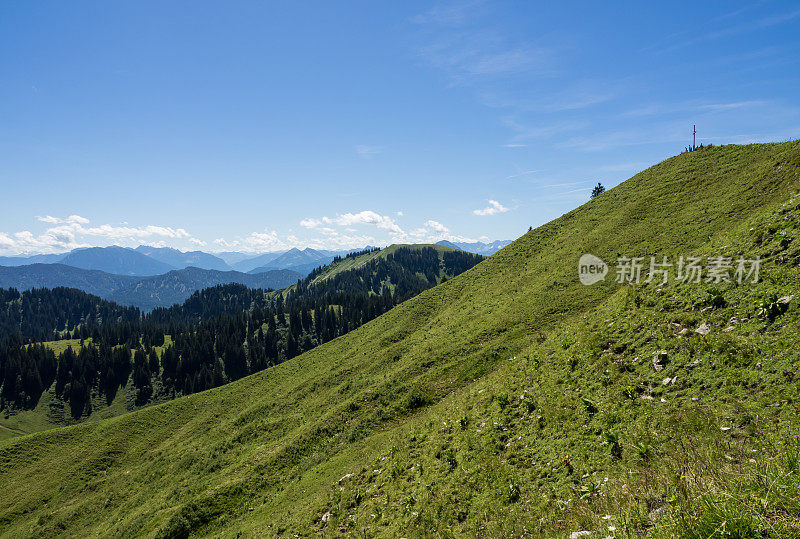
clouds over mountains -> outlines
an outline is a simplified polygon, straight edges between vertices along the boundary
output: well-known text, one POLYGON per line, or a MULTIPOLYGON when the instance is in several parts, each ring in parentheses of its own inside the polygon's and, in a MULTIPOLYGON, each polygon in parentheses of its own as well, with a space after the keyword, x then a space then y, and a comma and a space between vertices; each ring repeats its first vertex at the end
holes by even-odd
MULTIPOLYGON (((289 228, 283 232, 270 228, 235 237, 218 237, 211 242, 214 251, 237 251, 259 253, 286 250, 291 248, 336 249, 358 248, 367 245, 386 245, 390 243, 432 243, 443 240, 458 242, 471 242, 475 239, 452 232, 448 226, 435 219, 427 219, 420 225, 410 225, 403 222, 411 219, 399 210, 390 215, 371 210, 363 211, 338 213, 333 216, 307 217, 299 221, 300 230, 289 228)), ((155 225, 134 226, 128 223, 93 225, 89 218, 74 214, 66 217, 47 215, 36 217, 40 230, 34 231, 27 229, 12 233, 0 231, 0 255, 21 255, 63 253, 79 248, 115 245, 133 247, 143 244, 154 247, 195 248, 209 245, 206 241, 195 236, 182 227, 155 225)), ((476 216, 488 216, 506 212, 510 209, 495 200, 489 200, 486 208, 474 210, 472 214, 476 216)))
POLYGON ((93 226, 88 218, 76 214, 63 218, 46 215, 37 217, 38 221, 49 226, 39 233, 34 233, 29 230, 24 230, 13 233, 0 232, 0 252, 13 254, 28 253, 52 253, 63 252, 82 247, 112 244, 128 245, 149 242, 156 244, 170 240, 183 240, 197 246, 206 245, 203 241, 195 238, 184 229, 153 225, 131 226, 126 223, 119 225, 104 224, 93 226))

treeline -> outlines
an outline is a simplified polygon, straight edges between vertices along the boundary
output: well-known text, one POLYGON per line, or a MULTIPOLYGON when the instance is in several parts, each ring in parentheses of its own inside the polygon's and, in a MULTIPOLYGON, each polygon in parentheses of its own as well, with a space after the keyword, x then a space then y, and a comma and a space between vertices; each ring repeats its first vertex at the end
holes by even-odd
POLYGON ((393 254, 376 258, 359 268, 342 272, 314 284, 310 275, 291 289, 269 293, 235 284, 217 286, 196 293, 182 305, 153 311, 137 320, 98 325, 84 322, 69 332, 72 337, 82 339, 76 352, 69 348, 57 357, 40 345, 25 347, 17 336, 6 342, 0 352, 1 391, 4 404, 23 408, 35 405, 40 395, 55 381, 55 395, 69 402, 73 417, 91 413, 91 395, 103 395, 109 404, 120 387, 132 382, 138 405, 212 388, 282 362, 350 331, 382 314, 397 304, 437 284, 443 276, 455 276, 478 263, 484 257, 460 251, 441 253, 433 248, 399 248, 393 254))
POLYGON ((112 324, 123 322, 137 322, 142 318, 138 308, 122 306, 76 289, 60 287, 52 289, 34 289, 22 292, 15 289, 0 289, 0 342, 14 334, 27 341, 38 341, 57 340, 63 337, 65 332, 80 325, 90 326, 112 324))

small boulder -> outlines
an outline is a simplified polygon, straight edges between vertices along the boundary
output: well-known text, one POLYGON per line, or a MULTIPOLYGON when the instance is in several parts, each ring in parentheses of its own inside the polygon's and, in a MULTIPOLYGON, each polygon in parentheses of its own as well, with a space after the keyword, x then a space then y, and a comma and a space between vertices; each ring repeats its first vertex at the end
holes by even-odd
POLYGON ((653 368, 658 372, 662 371, 665 365, 668 361, 668 353, 664 350, 659 350, 654 353, 652 362, 653 368))
POLYGON ((701 363, 700 359, 696 359, 691 363, 686 365, 685 368, 686 368, 690 370, 695 368, 699 366, 701 363))
POLYGON ((706 335, 710 333, 711 329, 710 325, 708 323, 704 322, 704 323, 700 325, 696 330, 695 328, 695 333, 697 333, 701 335, 706 335))

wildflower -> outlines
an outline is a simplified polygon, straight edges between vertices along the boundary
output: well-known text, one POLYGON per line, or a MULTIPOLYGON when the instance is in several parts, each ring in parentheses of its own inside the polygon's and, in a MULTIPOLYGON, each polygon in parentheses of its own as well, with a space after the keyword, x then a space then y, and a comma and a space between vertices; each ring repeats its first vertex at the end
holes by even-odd
POLYGON ((614 526, 608 526, 608 530, 609 532, 613 532, 616 531, 616 527, 614 526))
POLYGON ((610 515, 606 515, 601 518, 604 520, 608 520, 612 518, 614 518, 610 515))

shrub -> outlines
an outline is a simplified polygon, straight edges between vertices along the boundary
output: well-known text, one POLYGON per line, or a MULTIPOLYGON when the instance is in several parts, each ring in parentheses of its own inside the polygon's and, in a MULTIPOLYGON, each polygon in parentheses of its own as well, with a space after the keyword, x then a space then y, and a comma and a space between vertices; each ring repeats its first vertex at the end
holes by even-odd
POLYGON ((779 298, 777 293, 772 292, 764 297, 759 304, 758 309, 758 315, 761 317, 766 319, 771 322, 788 310, 789 301, 782 301, 779 298))
POLYGON ((721 291, 715 288, 713 288, 706 291, 706 298, 705 303, 710 306, 714 308, 720 308, 725 307, 727 303, 721 291))
POLYGON ((597 406, 590 400, 586 398, 582 398, 582 401, 585 408, 588 414, 591 416, 595 415, 599 410, 597 406))
POLYGON ((615 432, 611 431, 604 431, 604 437, 605 439, 604 444, 609 446, 609 449, 612 457, 619 460, 622 456, 622 449, 619 440, 618 436, 615 432))
POLYGON ((454 449, 450 448, 444 453, 443 457, 445 461, 449 466, 450 472, 457 467, 457 462, 456 455, 454 449))
POLYGON ((645 461, 649 461, 652 456, 652 452, 650 446, 645 442, 637 442, 634 446, 636 450, 638 456, 641 460, 645 461))
POLYGON ((505 409, 505 407, 509 404, 510 400, 509 396, 506 394, 501 394, 496 397, 497 402, 501 409, 505 409))
POLYGON ((415 386, 409 391, 407 396, 406 403, 407 408, 411 410, 417 409, 422 407, 428 404, 428 398, 422 391, 419 387, 415 386))

